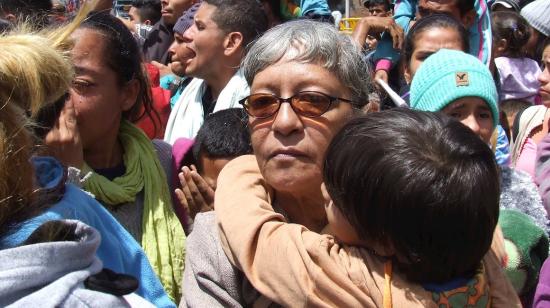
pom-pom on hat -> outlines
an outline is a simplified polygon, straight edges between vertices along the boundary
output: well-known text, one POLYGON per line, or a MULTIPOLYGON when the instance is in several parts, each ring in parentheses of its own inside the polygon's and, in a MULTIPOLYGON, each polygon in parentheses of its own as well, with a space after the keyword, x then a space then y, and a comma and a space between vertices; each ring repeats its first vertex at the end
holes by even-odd
POLYGON ((449 104, 458 99, 465 97, 478 97, 484 100, 490 108, 493 118, 493 125, 495 128, 499 121, 499 115, 497 103, 498 96, 495 84, 491 74, 487 67, 475 57, 461 51, 442 49, 430 56, 422 63, 414 76, 411 84, 410 97, 410 104, 411 108, 424 111, 436 112, 442 110, 449 104))

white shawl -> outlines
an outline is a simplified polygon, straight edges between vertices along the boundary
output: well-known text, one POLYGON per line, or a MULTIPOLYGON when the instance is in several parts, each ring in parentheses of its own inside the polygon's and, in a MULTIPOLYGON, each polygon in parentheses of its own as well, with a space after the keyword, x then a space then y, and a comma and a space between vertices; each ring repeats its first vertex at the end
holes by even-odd
MULTIPOLYGON (((202 98, 207 86, 205 81, 201 79, 195 78, 187 85, 171 112, 168 120, 164 137, 164 141, 173 145, 178 138, 183 138, 193 139, 204 122, 204 112, 202 102, 202 98)), ((248 95, 250 90, 240 68, 231 78, 218 97, 213 112, 225 109, 243 107, 237 102, 248 95)))

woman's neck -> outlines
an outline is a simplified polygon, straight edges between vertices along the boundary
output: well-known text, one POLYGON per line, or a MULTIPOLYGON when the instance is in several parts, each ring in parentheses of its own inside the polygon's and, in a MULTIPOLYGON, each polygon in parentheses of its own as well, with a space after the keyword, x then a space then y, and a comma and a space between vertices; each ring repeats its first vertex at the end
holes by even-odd
POLYGON ((301 196, 296 196, 283 192, 277 192, 275 201, 280 208, 285 212, 290 222, 300 224, 315 232, 320 232, 327 224, 326 213, 324 207, 324 200, 320 191, 315 194, 309 194, 301 196))
POLYGON ((100 144, 95 144, 91 147, 84 150, 84 159, 86 163, 93 169, 102 169, 111 168, 117 166, 121 164, 123 160, 123 147, 118 139, 118 135, 115 135, 106 139, 100 144))

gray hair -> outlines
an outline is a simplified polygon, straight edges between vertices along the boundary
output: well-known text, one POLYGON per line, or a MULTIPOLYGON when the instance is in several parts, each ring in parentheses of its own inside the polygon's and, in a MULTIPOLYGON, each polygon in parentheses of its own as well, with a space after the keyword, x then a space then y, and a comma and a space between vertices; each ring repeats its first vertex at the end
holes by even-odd
POLYGON ((366 105, 371 87, 371 80, 367 63, 363 59, 359 49, 348 35, 339 33, 337 29, 329 24, 304 19, 284 23, 271 29, 249 46, 249 50, 244 58, 241 66, 248 84, 251 85, 255 75, 267 67, 276 63, 283 58, 303 63, 318 63, 333 74, 351 91, 352 99, 361 105, 366 105))

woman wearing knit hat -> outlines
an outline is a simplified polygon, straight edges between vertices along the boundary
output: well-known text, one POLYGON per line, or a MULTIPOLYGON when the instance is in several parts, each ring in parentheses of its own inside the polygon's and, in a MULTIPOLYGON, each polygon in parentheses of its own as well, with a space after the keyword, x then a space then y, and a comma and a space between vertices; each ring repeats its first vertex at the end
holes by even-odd
MULTIPOLYGON (((489 144, 494 130, 498 122, 497 90, 490 71, 476 58, 463 52, 445 49, 441 49, 426 59, 417 71, 412 81, 410 96, 411 108, 424 111, 441 112, 455 118, 470 128, 484 141, 489 144)), ((549 233, 550 225, 536 187, 532 181, 530 176, 507 167, 501 167, 501 188, 500 205, 501 209, 511 209, 527 214, 537 226, 549 233)), ((529 280, 526 284, 518 283, 515 289, 522 295, 532 290, 528 288, 523 288, 533 281, 529 280)), ((510 230, 503 229, 504 237, 508 239, 510 230)), ((505 270, 511 270, 508 266, 505 270)))
POLYGON ((523 7, 520 14, 527 20, 531 27, 531 37, 524 50, 535 52, 531 56, 535 61, 540 61, 542 54, 544 40, 550 36, 550 20, 548 16, 550 16, 550 1, 546 0, 536 0, 523 7))

